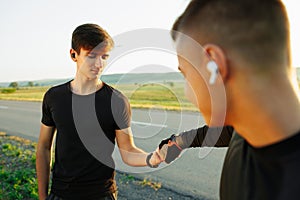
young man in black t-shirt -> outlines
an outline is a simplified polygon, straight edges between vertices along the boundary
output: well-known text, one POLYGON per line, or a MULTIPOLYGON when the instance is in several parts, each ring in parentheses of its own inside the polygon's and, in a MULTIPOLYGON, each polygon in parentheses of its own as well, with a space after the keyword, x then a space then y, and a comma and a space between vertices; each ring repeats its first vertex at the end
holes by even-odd
MULTIPOLYGON (((289 28, 288 17, 284 6, 280 0, 192 0, 182 15, 178 18, 173 27, 172 36, 175 42, 179 63, 179 69, 187 80, 186 95, 201 111, 209 127, 229 125, 233 126, 235 130, 230 141, 226 140, 229 147, 225 159, 221 178, 220 199, 224 200, 281 199, 300 199, 300 102, 297 85, 293 81, 290 55, 289 28)), ((162 142, 160 146, 163 156, 167 153, 178 153, 182 145, 186 148, 190 146, 192 140, 182 140, 182 136, 188 133, 184 133, 162 142), (189 142, 178 145, 176 140, 189 142)), ((197 131, 196 138, 199 142, 193 143, 192 147, 201 146, 203 141, 203 132, 197 131)), ((232 136, 223 131, 221 135, 228 139, 232 136)), ((218 139, 209 144, 212 145, 218 144, 218 139)), ((172 161, 173 157, 167 161, 172 161)))
POLYGON ((43 200, 70 199, 100 200, 109 199, 116 199, 116 184, 114 178, 115 173, 113 160, 111 156, 114 149, 116 139, 123 161, 127 164, 133 166, 146 166, 155 167, 161 162, 159 156, 155 152, 149 154, 138 148, 134 144, 130 126, 131 115, 130 106, 127 99, 118 91, 98 79, 102 71, 106 65, 106 61, 113 46, 113 41, 109 34, 99 26, 95 24, 84 24, 75 29, 72 36, 72 48, 70 52, 71 59, 76 63, 77 67, 76 75, 74 79, 64 84, 53 87, 47 91, 44 97, 42 111, 42 121, 37 150, 36 168, 37 172, 39 199, 43 200), (50 171, 51 153, 51 149, 54 133, 57 130, 56 138, 55 153, 55 161, 53 169, 51 191, 48 197, 48 190, 50 171))

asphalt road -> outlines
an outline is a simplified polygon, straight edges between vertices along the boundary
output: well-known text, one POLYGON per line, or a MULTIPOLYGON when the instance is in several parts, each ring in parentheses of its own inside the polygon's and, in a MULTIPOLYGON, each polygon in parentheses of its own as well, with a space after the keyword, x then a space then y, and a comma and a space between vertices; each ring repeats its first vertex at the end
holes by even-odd
MULTIPOLYGON (((226 148, 198 148, 185 150, 179 159, 168 165, 162 163, 158 169, 150 169, 147 167, 136 168, 127 166, 121 162, 117 147, 114 154, 117 170, 135 175, 141 178, 145 177, 153 181, 162 183, 162 186, 170 187, 180 193, 184 193, 195 197, 195 199, 218 199, 219 185, 222 166, 224 158, 226 152, 226 148)), ((169 136, 172 134, 198 127, 204 124, 202 117, 198 113, 166 111, 162 110, 158 110, 154 108, 146 110, 132 109, 132 128, 136 145, 146 151, 153 151, 160 142, 160 140, 169 136)), ((12 135, 20 136, 32 140, 37 141, 39 132, 41 113, 41 103, 37 102, 0 101, 0 130, 12 135)))

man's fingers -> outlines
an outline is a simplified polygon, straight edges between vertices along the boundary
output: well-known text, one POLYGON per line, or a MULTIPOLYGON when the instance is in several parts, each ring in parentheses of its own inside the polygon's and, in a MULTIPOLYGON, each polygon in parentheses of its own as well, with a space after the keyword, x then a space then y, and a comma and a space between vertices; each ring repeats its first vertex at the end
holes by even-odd
POLYGON ((167 139, 162 140, 159 145, 159 149, 161 149, 165 144, 169 144, 168 143, 170 139, 171 138, 167 138, 167 139))
POLYGON ((165 158, 165 162, 168 164, 177 158, 180 154, 182 150, 175 142, 170 142, 168 146, 167 153, 165 158))
POLYGON ((160 162, 163 162, 165 160, 161 158, 163 157, 162 156, 159 151, 159 149, 158 147, 155 151, 155 154, 156 152, 158 159, 159 157, 160 162))
POLYGON ((154 151, 150 159, 151 166, 152 165, 156 165, 160 164, 163 160, 162 161, 157 151, 154 151))
POLYGON ((167 155, 168 147, 168 146, 169 145, 165 144, 160 148, 159 152, 161 159, 164 161, 167 155))
POLYGON ((154 153, 159 163, 161 163, 163 161, 160 156, 158 152, 156 150, 154 153))
POLYGON ((159 143, 158 153, 160 157, 160 159, 164 161, 168 164, 174 160, 178 157, 182 150, 182 148, 178 145, 174 139, 177 136, 173 135, 170 138, 162 140, 160 144, 159 143))

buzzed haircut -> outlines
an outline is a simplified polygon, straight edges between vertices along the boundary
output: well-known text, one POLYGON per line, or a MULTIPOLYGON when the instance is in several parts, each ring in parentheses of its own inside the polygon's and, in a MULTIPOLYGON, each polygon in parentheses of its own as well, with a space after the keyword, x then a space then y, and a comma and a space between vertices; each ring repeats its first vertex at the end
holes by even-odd
POLYGON ((251 63, 264 70, 269 66, 279 66, 284 63, 290 66, 290 50, 289 23, 285 7, 280 0, 192 0, 182 15, 178 17, 173 26, 171 34, 174 41, 177 36, 177 31, 191 34, 190 36, 202 45, 210 43, 216 44, 222 48, 225 52, 233 51, 242 57, 246 61, 251 63))
POLYGON ((72 35, 72 43, 71 45, 74 50, 79 54, 80 53, 80 49, 82 48, 86 50, 91 50, 95 48, 108 47, 111 49, 114 47, 114 42, 112 38, 103 28, 96 24, 92 24, 88 23, 90 24, 84 24, 77 27, 74 31, 72 35))

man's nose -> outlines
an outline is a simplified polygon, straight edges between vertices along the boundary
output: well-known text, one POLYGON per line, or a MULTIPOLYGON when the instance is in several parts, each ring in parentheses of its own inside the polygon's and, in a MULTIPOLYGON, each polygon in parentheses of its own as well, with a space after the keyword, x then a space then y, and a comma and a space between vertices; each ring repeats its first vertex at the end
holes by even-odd
POLYGON ((95 62, 95 66, 101 68, 104 66, 104 60, 100 57, 98 58, 97 58, 95 62))

